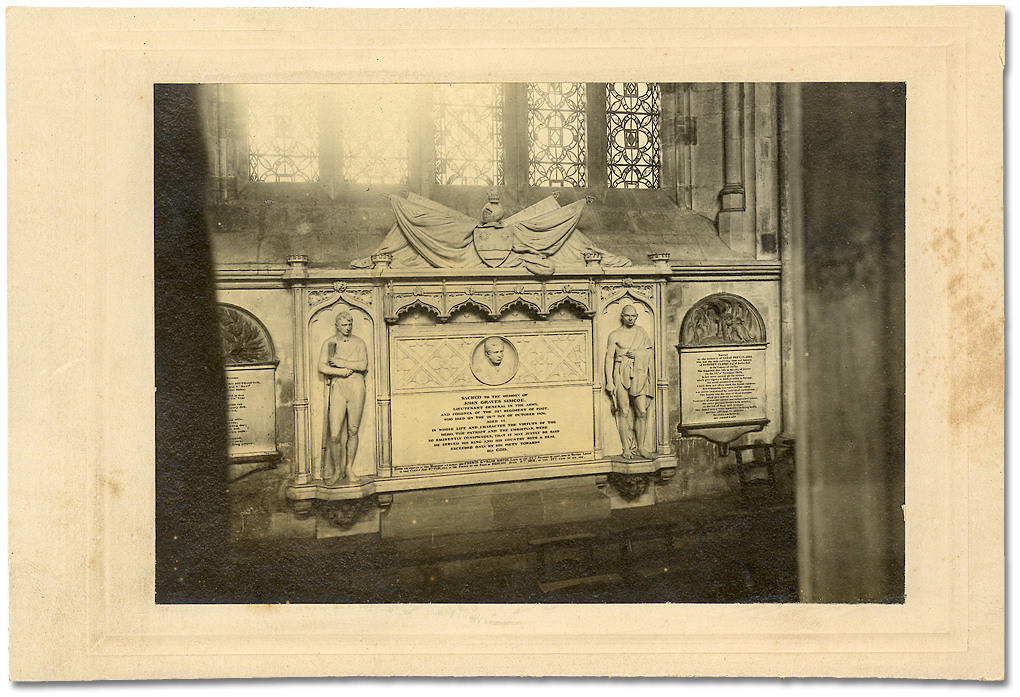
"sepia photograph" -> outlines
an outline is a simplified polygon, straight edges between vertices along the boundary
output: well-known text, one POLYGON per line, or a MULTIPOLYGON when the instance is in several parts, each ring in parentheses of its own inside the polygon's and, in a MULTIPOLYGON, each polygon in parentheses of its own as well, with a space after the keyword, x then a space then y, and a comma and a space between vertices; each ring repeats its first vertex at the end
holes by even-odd
POLYGON ((710 10, 15 10, 8 13, 10 218, 11 318, 11 463, 11 676, 13 680, 387 676, 547 676, 890 677, 1004 679, 1002 88, 1004 17, 1001 8, 710 10))
POLYGON ((906 86, 902 83, 523 83, 155 85, 154 89, 157 426, 157 581, 156 602, 333 603, 903 603, 904 588, 904 347, 906 86), (797 382, 815 382, 827 419, 797 408, 797 382), (798 429, 803 425, 815 456, 798 461, 798 429), (810 505, 803 493, 799 545, 797 485, 813 489, 810 505), (180 254, 185 237, 208 257, 180 254), (802 252, 803 283, 794 284, 796 251, 802 252), (795 360, 798 339, 817 361, 795 360))

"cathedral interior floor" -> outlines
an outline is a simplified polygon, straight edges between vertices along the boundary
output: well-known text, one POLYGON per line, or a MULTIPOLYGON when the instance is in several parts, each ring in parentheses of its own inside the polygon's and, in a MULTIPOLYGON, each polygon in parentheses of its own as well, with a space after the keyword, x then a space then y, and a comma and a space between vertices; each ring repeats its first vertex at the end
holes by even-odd
POLYGON ((297 542, 252 543, 235 546, 223 565, 222 590, 211 602, 262 603, 620 603, 796 602, 797 596, 796 519, 792 498, 761 491, 742 497, 736 494, 637 508, 615 509, 607 520, 481 533, 394 540, 369 535, 297 542))

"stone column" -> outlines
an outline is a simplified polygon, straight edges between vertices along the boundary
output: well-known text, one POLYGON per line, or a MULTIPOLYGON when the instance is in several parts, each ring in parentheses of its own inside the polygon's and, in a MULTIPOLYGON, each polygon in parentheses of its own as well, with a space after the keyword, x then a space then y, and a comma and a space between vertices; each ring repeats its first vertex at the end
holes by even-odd
POLYGON ((790 437, 796 433, 797 393, 794 332, 795 318, 794 296, 796 268, 791 209, 800 210, 800 203, 791 201, 793 195, 800 193, 800 162, 794 159, 794 153, 800 153, 799 133, 790 127, 794 117, 799 119, 800 109, 800 91, 789 85, 783 85, 779 87, 778 97, 779 107, 782 111, 777 128, 779 148, 777 167, 779 181, 777 197, 778 238, 781 264, 780 298, 782 374, 782 433, 790 437))
POLYGON ((306 307, 306 288, 308 256, 304 255, 290 255, 286 261, 290 267, 284 276, 284 281, 290 286, 292 294, 294 345, 294 397, 293 401, 294 417, 295 448, 294 453, 295 461, 294 484, 307 484, 312 482, 309 417, 308 376, 308 356, 305 337, 306 307))
POLYGON ((756 192, 754 206, 755 213, 756 259, 776 259, 778 255, 778 197, 777 86, 771 83, 755 83, 752 87, 755 94, 753 112, 754 125, 753 148, 754 176, 756 192))
MULTIPOLYGON (((656 438, 656 452, 661 455, 668 455, 670 451, 670 435, 667 425, 667 413, 668 385, 666 362, 666 348, 669 344, 666 330, 665 291, 665 282, 661 277, 655 284, 655 321, 656 335, 654 340, 655 350, 655 368, 656 388, 654 402, 654 411, 656 438)), ((668 265, 663 270, 668 272, 668 265)))
MULTIPOLYGON (((377 415, 378 419, 377 436, 378 455, 376 466, 376 475, 380 477, 390 477, 392 470, 392 456, 391 391, 388 340, 388 327, 383 317, 386 312, 375 312, 372 319, 375 332, 374 363, 376 372, 375 383, 377 387, 377 415)), ((373 290, 373 305, 377 308, 383 307, 385 290, 381 284, 377 284, 373 290)))
POLYGON ((743 92, 741 83, 725 83, 723 90, 723 116, 724 186, 719 195, 720 205, 718 220, 719 235, 724 242, 732 248, 739 246, 742 241, 745 225, 745 199, 743 154, 743 92))

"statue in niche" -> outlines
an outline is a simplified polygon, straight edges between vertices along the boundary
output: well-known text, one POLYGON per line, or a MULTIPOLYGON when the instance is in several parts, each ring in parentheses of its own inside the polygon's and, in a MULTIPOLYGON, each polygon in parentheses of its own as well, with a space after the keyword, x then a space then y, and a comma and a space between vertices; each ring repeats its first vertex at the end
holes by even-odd
POLYGON ((365 342, 353 334, 353 316, 348 311, 342 311, 337 314, 335 322, 336 334, 324 342, 319 355, 318 370, 326 378, 326 412, 323 429, 322 463, 323 479, 330 485, 336 485, 343 481, 354 484, 361 480, 352 470, 359 443, 359 430, 364 408, 366 390, 365 377, 368 367, 368 352, 365 342))
POLYGON ((615 417, 623 449, 622 457, 627 460, 642 459, 654 459, 654 447, 649 445, 652 435, 650 406, 655 390, 654 372, 654 351, 652 343, 644 329, 637 325, 637 312, 633 304, 623 307, 620 318, 622 326, 609 335, 605 361, 605 388, 611 399, 611 411, 615 417))
MULTIPOLYGON (((495 190, 490 190, 488 202, 478 220, 412 192, 388 196, 396 222, 375 254, 391 254, 393 268, 510 268, 523 267, 536 274, 547 275, 554 273, 557 264, 584 265, 584 253, 594 251, 602 254, 601 266, 629 266, 631 261, 597 248, 577 227, 587 201, 583 199, 561 207, 554 196, 550 196, 507 218, 495 190)), ((352 261, 352 268, 367 268, 372 265, 371 257, 352 261)))
POLYGON ((504 338, 497 336, 491 336, 483 340, 474 352, 472 360, 472 372, 479 381, 487 385, 501 385, 509 381, 516 372, 517 364, 516 352, 510 344, 504 338))

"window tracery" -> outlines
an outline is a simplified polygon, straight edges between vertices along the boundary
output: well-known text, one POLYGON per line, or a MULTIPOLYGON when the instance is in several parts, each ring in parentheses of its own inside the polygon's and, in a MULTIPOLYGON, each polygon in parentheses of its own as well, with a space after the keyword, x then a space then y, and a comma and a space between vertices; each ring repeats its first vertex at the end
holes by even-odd
POLYGON ((608 83, 606 88, 607 142, 608 181, 610 187, 651 189, 659 188, 659 170, 660 148, 659 132, 660 110, 660 89, 657 83, 608 83))

